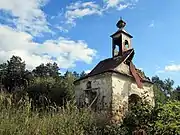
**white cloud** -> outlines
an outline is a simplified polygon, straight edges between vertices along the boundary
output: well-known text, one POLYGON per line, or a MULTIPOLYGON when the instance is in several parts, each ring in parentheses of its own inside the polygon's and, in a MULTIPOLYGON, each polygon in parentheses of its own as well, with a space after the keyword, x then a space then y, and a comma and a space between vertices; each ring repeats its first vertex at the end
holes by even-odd
POLYGON ((61 26, 56 26, 55 28, 61 31, 61 32, 68 33, 69 30, 61 26))
POLYGON ((21 57, 26 62, 28 70, 29 69, 31 69, 37 66, 42 63, 53 62, 51 61, 57 62, 61 69, 62 68, 69 68, 75 66, 75 62, 78 61, 82 61, 87 63, 91 63, 92 59, 96 55, 96 51, 92 49, 88 48, 88 46, 85 42, 80 40, 76 41, 62 37, 60 37, 56 40, 47 40, 40 44, 33 41, 33 37, 29 34, 25 32, 21 32, 17 30, 11 28, 7 26, 2 26, 1 24, 0 29, 0 45, 1 43, 0 50, 0 62, 4 62, 9 59, 12 55, 16 55, 21 57), (52 57, 56 59, 52 61, 52 57))
POLYGON ((104 2, 106 5, 106 10, 110 8, 116 8, 117 10, 121 10, 129 7, 132 6, 138 2, 138 0, 104 0, 104 2))
POLYGON ((74 10, 72 9, 83 8, 88 8, 86 7, 93 8, 99 8, 99 4, 98 6, 95 2, 90 1, 88 2, 84 2, 84 3, 81 1, 77 1, 79 2, 71 3, 68 7, 67 5, 67 9, 71 9, 74 10))
MULTIPOLYGON (((28 32, 35 36, 39 35, 38 36, 43 34, 43 32, 54 33, 51 29, 55 25, 49 24, 51 23, 47 21, 46 17, 47 15, 43 12, 42 7, 43 7, 47 4, 49 0, 0 0, 0 11, 3 11, 3 15, 7 14, 11 17, 0 18, 2 19, 9 23, 10 22, 14 24, 18 30, 28 32)), ((62 32, 67 32, 67 30, 70 27, 66 28, 65 21, 67 25, 68 24, 71 24, 71 26, 75 26, 76 25, 76 21, 78 18, 82 18, 86 16, 95 15, 102 15, 105 11, 111 7, 112 8, 116 8, 117 10, 121 10, 129 7, 134 3, 138 1, 136 0, 104 0, 104 4, 103 5, 97 4, 98 3, 92 1, 86 2, 79 1, 74 3, 71 3, 68 7, 67 5, 65 13, 62 13, 62 9, 59 14, 56 16, 50 16, 51 20, 56 18, 60 16, 63 21, 63 23, 59 26, 55 28, 59 29, 62 32)))
POLYGON ((105 0, 107 1, 104 0, 107 4, 108 9, 110 7, 115 7, 123 0, 105 0))
POLYGON ((163 69, 158 66, 156 68, 157 71, 154 73, 158 74, 167 73, 169 72, 170 73, 175 72, 179 72, 180 70, 180 64, 171 64, 166 66, 163 68, 163 69))
POLYGON ((91 72, 91 70, 86 70, 85 73, 87 74, 91 72))
POLYGON ((101 10, 99 5, 94 2, 84 2, 84 3, 79 1, 75 3, 71 3, 71 5, 66 7, 67 10, 65 14, 65 18, 67 19, 67 23, 71 24, 76 25, 76 24, 75 20, 79 18, 83 18, 82 17, 91 15, 95 14, 100 15, 102 14, 102 10, 101 10))
MULTIPOLYGON (((11 20, 16 26, 18 30, 29 32, 34 35, 37 35, 42 32, 51 32, 51 31, 48 26, 48 22, 47 22, 45 13, 41 10, 41 7, 45 6, 45 4, 49 1, 45 0, 0 0, 0 10, 6 12, 6 14, 7 14, 11 15, 12 19, 11 20)), ((8 17, 7 19, 9 19, 8 17)))
POLYGON ((67 25, 68 24, 72 24, 70 25, 75 26, 76 24, 76 20, 80 18, 82 18, 86 16, 95 15, 101 15, 105 12, 110 8, 114 8, 118 10, 122 10, 126 8, 131 7, 136 3, 139 1, 137 0, 104 0, 104 5, 102 6, 96 3, 91 1, 87 2, 77 1, 79 2, 72 3, 68 6, 65 8, 67 9, 65 13, 65 17, 67 25))
POLYGON ((122 10, 129 7, 131 5, 128 3, 126 4, 120 4, 117 9, 118 10, 122 10))
MULTIPOLYGON (((66 38, 59 36, 59 38, 55 40, 46 40, 40 43, 33 41, 34 37, 43 34, 44 32, 48 32, 53 33, 53 32, 50 28, 54 28, 59 30, 63 32, 68 32, 68 29, 64 27, 64 26, 61 19, 60 24, 53 24, 47 21, 47 17, 42 8, 47 4, 49 0, 0 0, 0 15, 1 13, 0 20, 6 21, 6 25, 0 23, 0 62, 4 62, 9 59, 12 55, 16 55, 22 57, 22 59, 26 61, 27 67, 28 69, 32 69, 40 64, 55 61, 62 68, 69 68, 75 66, 76 61, 82 61, 90 64, 95 55, 96 57, 96 51, 88 47, 87 43, 81 40, 75 41, 71 39, 66 38), (13 27, 10 27, 10 24, 13 24, 13 27)), ((59 13, 58 16, 66 20, 66 23, 76 25, 76 19, 82 18, 86 16, 95 15, 102 15, 106 11, 108 2, 107 5, 100 5, 95 2, 90 1, 86 2, 79 1, 71 4, 66 7, 65 13, 59 13)), ((106 0, 111 2, 109 7, 114 7, 119 10, 129 7, 130 3, 126 1, 133 1, 131 0, 122 0, 112 3, 112 0, 106 0)), ((56 18, 56 16, 49 17, 53 22, 56 18)))
POLYGON ((173 64, 171 65, 165 66, 165 71, 177 71, 175 72, 180 71, 180 65, 173 64))

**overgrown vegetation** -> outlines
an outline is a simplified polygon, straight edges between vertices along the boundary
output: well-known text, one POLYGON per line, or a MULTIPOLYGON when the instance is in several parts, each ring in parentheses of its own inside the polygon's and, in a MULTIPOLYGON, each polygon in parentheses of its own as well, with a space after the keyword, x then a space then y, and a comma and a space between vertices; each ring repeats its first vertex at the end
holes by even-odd
POLYGON ((74 105, 68 104, 64 107, 50 106, 43 110, 43 111, 39 109, 33 110, 32 111, 31 103, 26 99, 21 99, 18 103, 14 104, 11 95, 7 94, 1 94, 0 97, 0 134, 3 135, 51 135, 49 134, 56 135, 79 135, 84 134, 90 131, 91 125, 93 125, 93 120, 91 114, 86 110, 78 110, 74 105))
POLYGON ((131 107, 122 124, 111 124, 106 121, 102 120, 101 115, 103 114, 95 114, 89 110, 83 109, 77 109, 74 103, 74 80, 84 76, 84 71, 80 75, 76 72, 66 72, 63 76, 59 72, 59 68, 56 63, 42 64, 31 71, 26 70, 25 64, 20 57, 14 56, 6 63, 0 64, 0 86, 1 90, 0 99, 0 134, 5 135, 102 135, 130 135, 135 132, 140 131, 147 133, 149 135, 180 135, 180 87, 173 88, 174 80, 167 79, 163 81, 158 77, 156 76, 151 79, 154 84, 155 99, 156 105, 154 109, 145 102, 141 101, 131 107))

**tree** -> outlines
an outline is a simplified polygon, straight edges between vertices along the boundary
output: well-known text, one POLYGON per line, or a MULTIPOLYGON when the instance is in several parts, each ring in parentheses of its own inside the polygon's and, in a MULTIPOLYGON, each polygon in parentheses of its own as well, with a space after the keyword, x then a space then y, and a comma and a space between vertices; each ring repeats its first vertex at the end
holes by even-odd
POLYGON ((4 64, 0 64, 0 80, 1 78, 0 82, 2 85, 5 78, 7 75, 7 63, 2 63, 4 64))
POLYGON ((82 71, 80 75, 80 78, 85 77, 87 74, 86 75, 85 71, 82 71))
POLYGON ((59 72, 59 68, 57 64, 57 63, 54 62, 52 65, 52 63, 48 63, 46 64, 47 70, 48 73, 50 77, 57 77, 61 74, 59 72))
POLYGON ((33 80, 33 76, 32 72, 31 72, 27 70, 25 70, 24 75, 23 77, 26 82, 24 86, 25 86, 25 88, 30 85, 30 84, 33 80))
POLYGON ((180 101, 180 86, 176 86, 178 87, 172 92, 172 99, 180 101))
POLYGON ((174 81, 168 78, 169 79, 165 79, 163 89, 165 93, 168 97, 172 97, 171 96, 173 89, 174 81))
POLYGON ((155 84, 153 87, 154 91, 155 99, 155 105, 158 105, 160 103, 165 103, 167 101, 167 97, 163 91, 160 90, 162 89, 158 88, 160 87, 155 84))
POLYGON ((74 97, 74 82, 76 79, 76 78, 73 74, 73 73, 68 71, 64 74, 63 81, 63 85, 64 89, 68 92, 67 93, 68 98, 66 99, 73 99, 74 97))
POLYGON ((37 105, 42 107, 48 105, 53 102, 54 102, 58 105, 62 105, 63 103, 63 99, 67 98, 66 97, 66 91, 63 89, 62 88, 61 82, 57 81, 58 80, 52 77, 36 77, 33 82, 28 88, 27 93, 28 91, 29 97, 33 100, 33 104, 37 106, 37 105))
POLYGON ((80 75, 75 71, 74 70, 73 74, 76 79, 79 79, 80 77, 80 75))
POLYGON ((153 77, 152 78, 152 82, 154 83, 154 87, 155 99, 156 104, 159 103, 165 103, 167 100, 172 98, 173 89, 174 81, 170 79, 169 78, 164 80, 164 81, 162 80, 157 76, 153 77))
POLYGON ((158 103, 165 103, 167 101, 167 97, 163 90, 164 84, 165 83, 161 80, 160 79, 158 76, 154 76, 156 77, 152 77, 152 82, 154 83, 153 90, 154 88, 155 102, 156 106, 158 103))
POLYGON ((10 92, 11 92, 13 88, 23 86, 26 82, 24 78, 25 76, 25 62, 23 61, 22 60, 20 57, 16 56, 12 56, 8 62, 7 60, 7 68, 6 72, 7 74, 6 73, 4 84, 6 89, 10 92))
POLYGON ((32 71, 35 76, 38 77, 43 77, 48 76, 47 67, 43 64, 42 64, 38 66, 32 71))
POLYGON ((180 102, 178 101, 169 101, 165 104, 162 104, 157 108, 154 110, 157 112, 155 116, 155 118, 152 123, 153 131, 151 134, 156 135, 179 135, 180 133, 180 115, 180 102))
POLYGON ((2 63, 4 64, 0 64, 0 90, 3 91, 4 89, 4 85, 5 79, 7 75, 7 63, 2 63))
POLYGON ((72 72, 67 71, 63 76, 58 77, 58 79, 55 77, 51 77, 47 75, 45 77, 43 76, 39 77, 35 77, 33 82, 31 86, 28 89, 29 96, 33 99, 33 102, 37 105, 42 105, 40 104, 46 105, 50 103, 57 103, 55 104, 61 106, 63 105, 68 101, 72 100, 74 97, 74 84, 73 84, 76 79, 76 78, 72 72), (45 99, 43 101, 45 101, 44 104, 41 99, 45 99))
POLYGON ((47 65, 43 64, 42 64, 36 67, 33 71, 34 75, 37 77, 57 77, 61 74, 59 72, 59 68, 57 64, 58 63, 52 63, 54 64, 50 63, 45 64, 47 65))

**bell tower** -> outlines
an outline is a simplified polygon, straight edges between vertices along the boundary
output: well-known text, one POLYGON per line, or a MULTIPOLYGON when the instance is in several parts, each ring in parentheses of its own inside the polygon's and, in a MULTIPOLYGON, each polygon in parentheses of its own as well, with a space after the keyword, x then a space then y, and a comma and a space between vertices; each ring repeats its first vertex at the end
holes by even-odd
POLYGON ((129 51, 127 50, 132 49, 131 43, 131 39, 134 38, 127 32, 126 32, 124 28, 125 28, 126 24, 122 19, 122 18, 117 22, 116 26, 118 27, 118 31, 116 32, 112 35, 111 34, 112 42, 112 57, 121 56, 125 53, 123 52, 129 51))

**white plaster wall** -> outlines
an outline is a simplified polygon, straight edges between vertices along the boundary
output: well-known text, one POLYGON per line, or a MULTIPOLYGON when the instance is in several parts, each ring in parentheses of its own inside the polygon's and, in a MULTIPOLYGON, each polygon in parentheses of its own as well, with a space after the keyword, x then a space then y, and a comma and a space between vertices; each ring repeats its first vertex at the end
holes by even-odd
MULTIPOLYGON (((117 102, 117 100, 118 100, 118 104, 119 103, 127 102, 128 101, 128 97, 129 93, 128 95, 129 87, 129 82, 128 78, 122 75, 114 73, 112 77, 112 96, 113 94, 112 101, 113 99, 112 103, 113 101, 117 102), (117 95, 119 99, 117 99, 116 99, 117 97, 117 95)), ((114 109, 118 109, 118 107, 116 106, 114 106, 114 109)))
POLYGON ((112 90, 112 121, 115 122, 121 121, 124 116, 125 112, 127 111, 128 103, 128 92, 130 84, 128 83, 130 83, 127 77, 124 76, 119 74, 113 73, 112 78, 112 87, 113 85, 112 90))
POLYGON ((154 96, 153 85, 151 83, 145 82, 143 84, 143 89, 138 88, 136 83, 134 79, 131 79, 131 84, 129 93, 129 97, 131 94, 136 94, 140 96, 141 97, 146 96, 147 97, 146 100, 148 100, 151 105, 154 106, 155 105, 154 96))
POLYGON ((124 34, 122 34, 122 40, 124 45, 124 41, 127 40, 129 44, 129 47, 132 48, 132 42, 131 38, 124 34))
POLYGON ((84 93, 85 94, 84 90, 87 90, 86 85, 88 81, 91 81, 92 90, 94 88, 98 88, 100 93, 99 97, 98 95, 97 104, 98 110, 104 110, 104 109, 106 110, 111 108, 112 86, 112 82, 111 73, 104 73, 106 74, 102 74, 84 79, 79 82, 78 81, 75 85, 75 95, 76 101, 78 105, 83 103, 85 98, 84 95, 85 97, 84 93))
POLYGON ((118 72, 126 74, 130 75, 130 73, 129 66, 127 64, 123 63, 120 64, 120 65, 115 68, 115 70, 120 71, 118 72))
POLYGON ((145 99, 149 100, 150 104, 154 106, 154 98, 153 85, 150 83, 143 83, 143 89, 138 88, 134 78, 124 75, 113 73, 112 76, 112 112, 113 118, 111 118, 115 121, 119 121, 121 120, 128 109, 128 99, 131 94, 135 94, 141 97, 142 97, 146 91, 149 96, 145 99))
MULTIPOLYGON (((138 88, 136 82, 134 78, 124 75, 118 74, 113 74, 112 79, 113 96, 114 94, 117 95, 121 95, 121 98, 122 98, 123 98, 125 102, 127 98, 128 97, 133 94, 135 94, 141 97, 145 94, 146 97, 147 95, 147 100, 149 100, 151 105, 154 105, 154 95, 153 86, 152 84, 148 82, 144 82, 143 85, 143 89, 138 88)), ((123 100, 121 99, 119 99, 121 100, 123 100)), ((113 100, 113 97, 112 98, 113 100)))
POLYGON ((84 79, 76 83, 75 91, 76 101, 78 105, 83 103, 85 99, 84 90, 86 90, 86 85, 88 81, 91 81, 92 87, 93 88, 99 88, 100 95, 99 96, 97 102, 97 109, 100 110, 106 110, 111 111, 112 119, 112 120, 117 121, 121 121, 124 116, 124 115, 128 109, 128 99, 131 94, 136 94, 142 97, 143 93, 147 92, 148 96, 149 95, 148 99, 153 107, 154 105, 154 98, 153 85, 150 83, 143 83, 143 89, 139 89, 134 79, 134 78, 125 75, 114 73, 106 73, 104 74, 95 76, 84 79))

